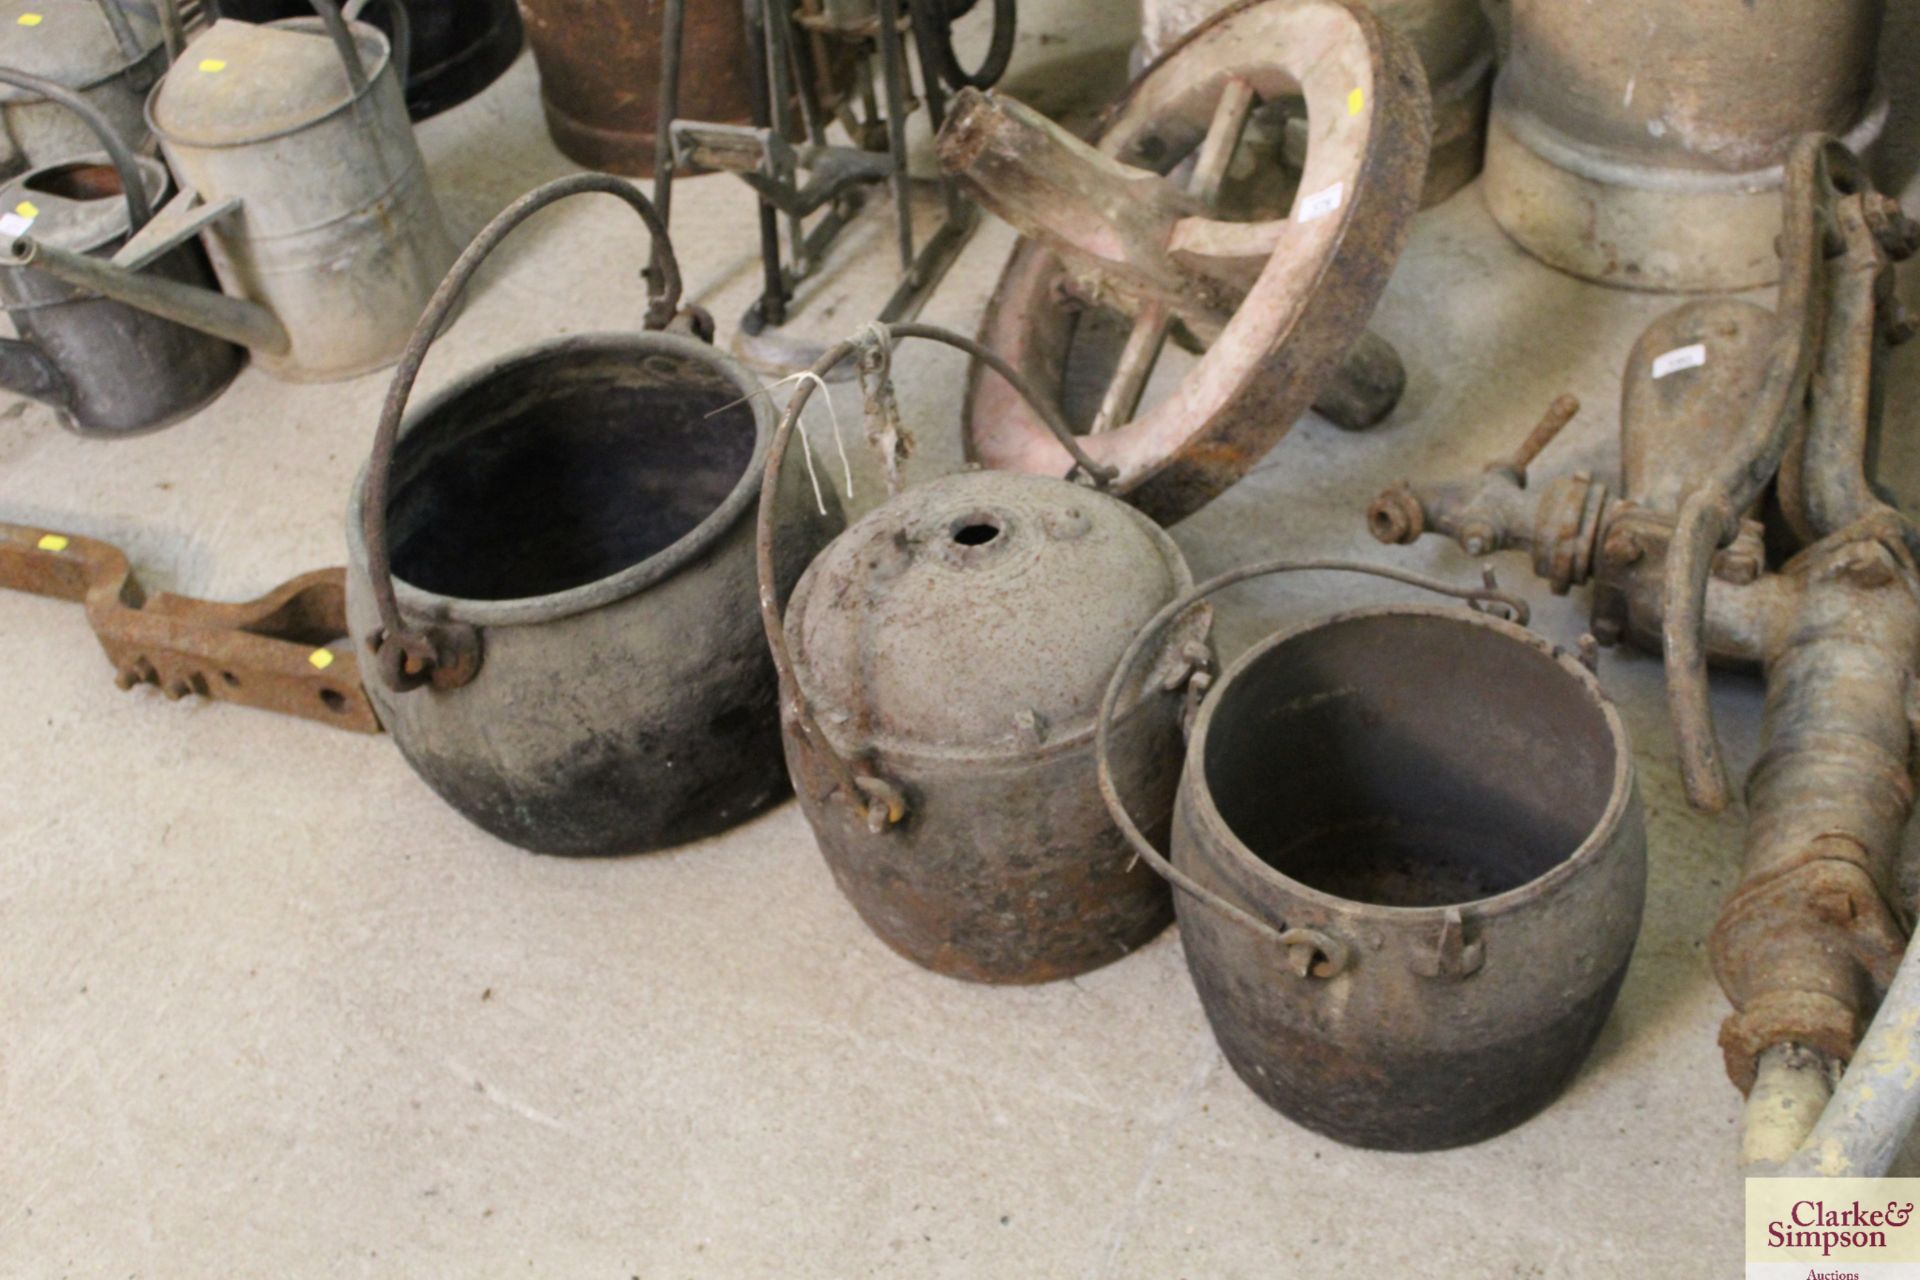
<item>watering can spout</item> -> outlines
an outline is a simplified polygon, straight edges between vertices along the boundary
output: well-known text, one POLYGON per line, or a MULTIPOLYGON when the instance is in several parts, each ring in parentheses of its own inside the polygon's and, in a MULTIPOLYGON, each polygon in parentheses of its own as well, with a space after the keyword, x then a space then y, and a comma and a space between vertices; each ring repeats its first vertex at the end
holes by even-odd
POLYGON ((209 289, 114 265, 101 259, 54 247, 23 236, 14 241, 9 252, 14 265, 34 267, 61 281, 91 291, 174 322, 270 356, 286 355, 291 345, 287 331, 273 313, 258 304, 229 297, 209 289))

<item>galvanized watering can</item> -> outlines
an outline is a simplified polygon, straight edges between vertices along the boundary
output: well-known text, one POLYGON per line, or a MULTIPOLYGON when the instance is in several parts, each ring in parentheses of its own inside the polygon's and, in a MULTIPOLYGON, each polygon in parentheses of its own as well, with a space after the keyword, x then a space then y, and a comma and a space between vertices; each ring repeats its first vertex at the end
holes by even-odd
POLYGON ((215 23, 165 76, 148 104, 148 117, 183 192, 109 263, 23 237, 13 242, 13 259, 71 283, 248 347, 268 373, 291 381, 340 380, 388 365, 397 359, 426 300, 455 256, 413 135, 386 37, 370 25, 345 22, 332 0, 311 0, 320 17, 261 26, 227 20, 215 23), (155 254, 202 233, 229 297, 137 269, 155 254))
MULTIPOLYGON (((471 98, 496 80, 514 61, 523 45, 522 23, 514 0, 391 0, 389 7, 375 11, 374 20, 397 44, 406 43, 412 56, 395 59, 405 67, 406 100, 413 120, 425 119, 471 98), (410 38, 403 42, 397 36, 404 29, 410 38)), ((259 23, 299 16, 311 11, 306 0, 216 0, 220 16, 259 23)))
MULTIPOLYGON (((121 436, 161 427, 189 414, 220 393, 244 364, 243 353, 231 344, 78 288, 33 269, 0 264, 0 295, 19 338, 0 340, 0 387, 54 406, 66 426, 82 435, 121 436)), ((97 135, 97 149, 71 153, 61 162, 37 166, 0 188, 0 237, 32 230, 39 239, 72 254, 109 256, 148 223, 154 204, 166 196, 171 181, 160 162, 136 156, 115 132, 106 116, 79 94, 36 76, 0 67, 0 83, 17 86, 74 115, 97 135)), ((172 249, 151 265, 152 273, 188 287, 208 287, 212 276, 198 247, 190 244, 172 249)))
MULTIPOLYGON (((796 793, 839 887, 873 931, 900 954, 938 973, 988 983, 1030 983, 1071 976, 1117 960, 1156 935, 1172 917, 1166 888, 1134 855, 1102 806, 1094 772, 1094 710, 1120 649, 1139 626, 1192 584, 1182 553, 1158 525, 1114 497, 1063 479, 1007 472, 970 472, 905 489, 852 525, 802 575, 783 620, 776 590, 790 548, 774 535, 777 509, 763 491, 759 549, 763 622, 782 682, 785 746, 796 793)), ((1161 648, 1151 676, 1127 687, 1115 737, 1117 768, 1162 828, 1171 811, 1180 755, 1181 686, 1206 620, 1188 619, 1161 648)), ((872 328, 863 359, 884 362, 895 338, 930 338, 966 350, 1026 393, 1025 379, 973 341, 925 324, 872 328)), ((814 383, 806 383, 791 403, 766 464, 771 478, 814 383)), ((857 348, 843 342, 813 368, 820 377, 857 348)), ((1049 413, 1070 453, 1079 450, 1074 437, 1049 413)), ((1112 478, 1080 454, 1087 476, 1112 478)))
MULTIPOLYGON (((419 775, 462 814, 502 839, 536 852, 585 855, 639 852, 719 832, 784 796, 774 673, 755 618, 754 508, 774 423, 753 374, 684 329, 678 268, 655 209, 629 182, 591 173, 554 181, 517 201, 478 234, 434 295, 396 372, 372 451, 349 506, 348 626, 371 654, 369 690, 381 719, 419 775), (484 257, 528 216, 562 198, 587 191, 611 194, 631 205, 654 237, 659 270, 650 274, 646 332, 580 335, 547 341, 468 374, 400 422, 426 350, 484 257)), ((803 477, 770 475, 786 550, 771 579, 783 593, 840 522, 799 501, 803 477)))
POLYGON ((1141 829, 1109 749, 1122 743, 1112 715, 1159 636, 1215 591, 1258 575, 1323 568, 1379 575, 1525 616, 1524 603, 1493 590, 1462 590, 1382 568, 1338 562, 1269 561, 1205 582, 1164 609, 1135 639, 1113 675, 1100 716, 1100 785, 1113 817, 1142 858, 1173 883, 1188 964, 1218 1041, 1237 1074, 1269 1104, 1303 1125, 1355 1146, 1422 1151, 1481 1141, 1522 1122, 1553 1101, 1579 1068, 1612 1008, 1639 931, 1646 877, 1644 821, 1623 723, 1583 663, 1512 622, 1474 611, 1407 605, 1361 609, 1274 635, 1250 648, 1213 686, 1192 724, 1168 861, 1141 829))
MULTIPOLYGON (((166 50, 154 15, 124 8, 119 0, 0 0, 0 64, 49 81, 78 95, 109 121, 114 131, 137 148, 148 140, 143 110, 149 91, 166 69, 166 50)), ((0 89, 0 173, 13 174, 27 168, 56 163, 96 148, 93 136, 66 107, 40 90, 16 84, 0 89)))

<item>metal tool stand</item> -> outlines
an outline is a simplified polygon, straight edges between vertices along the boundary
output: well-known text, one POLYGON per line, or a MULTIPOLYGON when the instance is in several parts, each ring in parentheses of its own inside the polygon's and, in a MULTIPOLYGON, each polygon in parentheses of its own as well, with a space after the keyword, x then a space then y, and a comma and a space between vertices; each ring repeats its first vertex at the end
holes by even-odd
POLYGON ((917 245, 912 222, 911 181, 907 166, 907 118, 915 106, 903 35, 911 30, 920 59, 924 101, 934 130, 944 122, 945 106, 927 5, 915 2, 907 19, 900 0, 747 0, 750 52, 763 71, 755 77, 753 124, 748 127, 677 119, 685 0, 669 0, 665 6, 660 118, 670 124, 660 132, 654 198, 664 217, 671 212, 671 184, 676 173, 732 172, 759 196, 764 290, 740 322, 743 335, 755 337, 786 324, 797 286, 814 273, 837 238, 857 219, 871 188, 887 182, 892 190, 901 280, 877 318, 884 323, 912 318, 951 265, 977 221, 977 211, 945 177, 941 181, 946 217, 925 245, 917 245), (848 88, 827 83, 837 65, 831 53, 849 44, 859 46, 848 88), (854 144, 830 143, 827 128, 838 121, 854 144), (783 249, 779 222, 787 223, 783 249))

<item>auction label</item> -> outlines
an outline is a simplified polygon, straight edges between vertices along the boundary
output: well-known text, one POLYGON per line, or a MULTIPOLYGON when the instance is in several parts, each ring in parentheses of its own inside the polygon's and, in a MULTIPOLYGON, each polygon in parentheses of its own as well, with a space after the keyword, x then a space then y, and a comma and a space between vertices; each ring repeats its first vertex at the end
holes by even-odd
POLYGON ((1920 1280, 1920 1219, 1914 1211, 1920 1202, 1920 1178, 1844 1179, 1755 1177, 1746 1180, 1746 1280, 1920 1280))

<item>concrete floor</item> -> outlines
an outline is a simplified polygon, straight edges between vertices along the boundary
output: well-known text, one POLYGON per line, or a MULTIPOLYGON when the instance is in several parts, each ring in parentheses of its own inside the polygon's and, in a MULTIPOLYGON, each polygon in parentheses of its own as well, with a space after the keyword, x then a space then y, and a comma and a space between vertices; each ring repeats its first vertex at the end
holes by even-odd
MULTIPOLYGON (((237 709, 118 694, 77 607, 0 594, 0 656, 9 708, 0 761, 0 1273, 12 1276, 366 1275, 738 1276, 1726 1276, 1739 1266, 1738 1104, 1714 1045, 1723 1006, 1702 941, 1737 868, 1742 817, 1701 818, 1683 803, 1654 659, 1613 652, 1601 672, 1634 734, 1650 828, 1652 879, 1644 931, 1623 996, 1592 1059, 1560 1103, 1514 1133, 1468 1150, 1412 1157, 1348 1150, 1294 1126, 1261 1105, 1227 1069, 1205 1025, 1172 930, 1123 964, 1042 989, 984 990, 921 973, 875 941, 836 892, 791 804, 721 839, 654 856, 591 864, 528 856, 474 831, 415 779, 391 744, 237 709)), ((1571 389, 1589 406, 1540 466, 1612 470, 1621 370, 1634 336, 1673 301, 1588 287, 1537 265, 1507 243, 1472 188, 1423 217, 1376 320, 1413 371, 1407 400, 1386 429, 1360 438, 1305 420, 1249 479, 1175 532, 1202 577, 1261 554, 1362 552, 1461 578, 1478 570, 1449 546, 1375 549, 1359 520, 1366 499, 1392 479, 1464 472, 1510 446, 1552 396, 1571 389)), ((369 441, 386 379, 290 387, 251 371, 198 419, 142 440, 78 441, 31 403, 0 410, 0 516, 118 542, 152 588, 239 599, 342 556, 344 495, 369 441)), ((427 367, 424 390, 493 355, 556 333, 638 326, 643 248, 630 217, 606 200, 547 213, 509 245, 427 367)), ((444 207, 462 240, 514 195, 570 169, 546 140, 526 59, 484 96, 419 131, 444 207)), ((1056 0, 1029 4, 1011 91, 1063 109, 1117 84, 1133 20, 1129 5, 1056 0)), ((674 212, 691 293, 731 329, 754 288, 750 201, 729 178, 686 182, 674 212)), ((1220 631, 1232 649, 1277 626, 1395 591, 1315 579, 1225 597, 1220 631)), ((918 475, 949 467, 962 366, 949 354, 912 353, 900 361, 902 404, 923 445, 918 475)), ((839 337, 877 307, 888 273, 883 227, 852 252, 808 323, 839 337)), ((975 239, 925 316, 971 330, 1012 237, 992 223, 975 239)), ((1728 751, 1744 769, 1757 731, 1757 687, 1726 679, 1715 696, 1728 751)), ((1583 630, 1584 601, 1552 599, 1511 556, 1502 579, 1534 596, 1539 630, 1569 643, 1583 630)), ((1905 78, 1896 153, 1912 150, 1905 78)), ((880 493, 863 463, 860 504, 880 493)))

